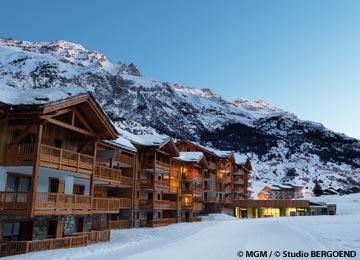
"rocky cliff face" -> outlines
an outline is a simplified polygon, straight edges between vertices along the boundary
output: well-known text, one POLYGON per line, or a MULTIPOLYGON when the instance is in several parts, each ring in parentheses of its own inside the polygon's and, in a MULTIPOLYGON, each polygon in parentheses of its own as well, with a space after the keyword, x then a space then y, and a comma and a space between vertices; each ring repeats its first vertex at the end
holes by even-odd
POLYGON ((11 39, 0 39, 0 84, 20 88, 55 88, 65 86, 78 86, 93 92, 107 113, 120 128, 133 133, 148 133, 157 132, 166 134, 176 138, 185 138, 221 149, 234 150, 253 156, 254 172, 254 190, 267 183, 288 181, 302 184, 311 189, 316 178, 322 182, 324 188, 331 185, 336 188, 359 185, 360 167, 360 141, 335 133, 318 123, 299 120, 295 115, 272 106, 264 101, 255 101, 244 99, 228 101, 209 89, 198 89, 150 79, 143 76, 134 64, 127 65, 120 62, 113 64, 102 53, 86 50, 82 45, 61 41, 51 43, 18 41, 11 39))

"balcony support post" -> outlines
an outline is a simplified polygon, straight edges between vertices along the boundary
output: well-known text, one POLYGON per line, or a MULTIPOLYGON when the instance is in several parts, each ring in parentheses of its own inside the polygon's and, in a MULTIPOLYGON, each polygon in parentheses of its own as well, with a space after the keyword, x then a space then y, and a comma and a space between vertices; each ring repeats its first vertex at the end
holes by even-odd
POLYGON ((37 183, 38 171, 39 169, 40 155, 41 144, 43 131, 43 124, 39 124, 37 128, 36 143, 34 149, 33 165, 31 183, 30 201, 31 205, 29 215, 31 218, 34 217, 35 213, 36 197, 37 183))

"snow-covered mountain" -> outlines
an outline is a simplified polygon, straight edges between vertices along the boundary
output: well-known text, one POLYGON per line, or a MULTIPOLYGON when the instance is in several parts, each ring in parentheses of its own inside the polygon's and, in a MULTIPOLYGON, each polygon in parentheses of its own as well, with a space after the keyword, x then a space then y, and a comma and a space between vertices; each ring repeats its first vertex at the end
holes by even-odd
POLYGON ((18 41, 11 39, 0 39, 0 86, 8 86, 16 88, 54 88, 66 86, 78 86, 92 91, 117 126, 132 133, 162 133, 177 138, 185 138, 221 149, 234 150, 253 156, 254 172, 254 192, 265 183, 283 182, 287 181, 305 184, 310 190, 316 178, 323 182, 323 188, 328 186, 339 187, 360 186, 360 141, 328 130, 318 123, 300 120, 295 115, 272 106, 266 102, 243 99, 228 101, 209 89, 193 88, 167 82, 162 82, 144 77, 134 64, 127 65, 120 62, 113 64, 102 54, 96 51, 90 51, 78 44, 60 41, 50 43, 18 41))

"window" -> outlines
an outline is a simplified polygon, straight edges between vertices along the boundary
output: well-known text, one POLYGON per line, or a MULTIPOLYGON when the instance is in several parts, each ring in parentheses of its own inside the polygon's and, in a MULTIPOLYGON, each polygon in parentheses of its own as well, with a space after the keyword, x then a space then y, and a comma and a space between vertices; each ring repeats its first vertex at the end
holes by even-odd
POLYGON ((139 219, 140 215, 139 212, 136 212, 136 219, 139 219))
POLYGON ((3 235, 2 240, 5 241, 21 241, 32 240, 33 225, 33 221, 18 221, 16 222, 12 222, 4 223, 3 227, 3 231, 2 233, 3 235))
POLYGON ((26 176, 18 175, 8 175, 7 180, 7 185, 6 190, 12 192, 29 192, 30 190, 30 186, 31 178, 26 176))
POLYGON ((80 195, 84 195, 85 193, 85 185, 75 184, 74 183, 73 190, 73 194, 80 195))

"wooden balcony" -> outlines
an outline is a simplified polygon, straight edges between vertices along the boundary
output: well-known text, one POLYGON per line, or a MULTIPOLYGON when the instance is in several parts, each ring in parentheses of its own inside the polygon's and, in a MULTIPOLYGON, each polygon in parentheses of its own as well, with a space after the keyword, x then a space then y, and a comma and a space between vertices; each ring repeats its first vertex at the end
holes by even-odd
POLYGON ((232 182, 236 184, 244 184, 245 183, 243 178, 238 177, 234 177, 232 182))
POLYGON ((243 187, 235 186, 233 188, 233 192, 238 193, 245 193, 245 189, 243 187))
MULTIPOLYGON (((47 145, 41 144, 40 151, 40 159, 39 166, 52 168, 56 169, 82 173, 87 174, 92 174, 94 169, 94 163, 95 157, 87 155, 68 150, 62 149, 47 145)), ((7 165, 12 166, 29 166, 33 165, 35 146, 35 144, 14 144, 8 145, 7 158, 7 165)))
POLYGON ((202 203, 194 202, 183 202, 182 205, 182 209, 185 210, 194 210, 198 211, 202 210, 202 203))
POLYGON ((79 195, 70 194, 56 193, 37 192, 36 195, 35 210, 35 214, 54 214, 58 215, 69 214, 86 214, 91 211, 91 196, 79 195))
POLYGON ((121 170, 99 165, 96 165, 95 168, 94 177, 97 181, 98 180, 115 183, 119 185, 123 185, 131 187, 132 185, 132 179, 131 177, 123 176, 121 174, 121 170))
POLYGON ((177 220, 176 218, 165 218, 163 219, 144 220, 141 220, 140 222, 140 226, 143 227, 155 227, 166 226, 170 224, 174 224, 178 221, 177 220))
POLYGON ((144 179, 146 180, 140 180, 140 188, 144 190, 149 190, 160 191, 169 192, 170 188, 170 182, 168 181, 154 181, 148 180, 144 179))
POLYGON ((116 161, 126 165, 130 167, 133 167, 134 165, 134 157, 122 154, 118 154, 117 152, 115 160, 116 161))
POLYGON ((158 170, 168 172, 170 172, 170 164, 156 160, 157 161, 151 160, 147 160, 149 161, 143 161, 142 164, 142 168, 145 169, 149 169, 157 171, 158 170))
POLYGON ((51 239, 28 241, 18 241, 0 242, 0 257, 14 255, 27 253, 48 250, 55 249, 68 248, 79 247, 88 245, 88 235, 81 235, 79 236, 68 237, 51 239))
POLYGON ((183 173, 182 176, 183 180, 194 181, 200 181, 204 178, 201 177, 203 176, 197 173, 187 172, 188 173, 183 173))
POLYGON ((132 200, 129 198, 102 198, 94 197, 92 203, 92 209, 93 213, 118 213, 120 209, 128 209, 132 207, 132 200))
POLYGON ((222 186, 224 187, 219 187, 217 188, 217 192, 230 193, 232 189, 231 190, 231 186, 224 186, 226 187, 222 186))
POLYGON ((202 196, 202 192, 203 190, 202 188, 194 187, 193 188, 183 189, 182 192, 184 194, 188 194, 199 197, 202 196))
MULTIPOLYGON (((87 214, 91 209, 91 197, 89 196, 68 194, 38 192, 36 193, 35 210, 35 215, 47 214, 45 215, 52 214, 60 215, 65 214, 87 214)), ((14 212, 18 212, 19 210, 23 210, 30 209, 30 192, 0 192, 0 208, 2 208, 1 214, 14 214, 14 212)))
POLYGON ((206 197, 208 198, 204 198, 203 202, 204 200, 204 203, 215 203, 216 201, 216 197, 206 197))
POLYGON ((167 209, 172 210, 176 210, 177 208, 176 202, 171 201, 167 200, 146 200, 143 199, 139 200, 139 207, 142 209, 163 209, 163 210, 167 209))
POLYGON ((1 214, 7 214, 7 213, 11 214, 15 211, 12 210, 24 210, 29 209, 29 199, 30 193, 28 192, 0 192, 0 209, 1 214))
POLYGON ((88 240, 88 243, 93 243, 106 242, 110 241, 110 230, 106 229, 108 230, 97 231, 99 230, 94 230, 87 232, 82 232, 78 234, 80 235, 86 235, 88 240))

